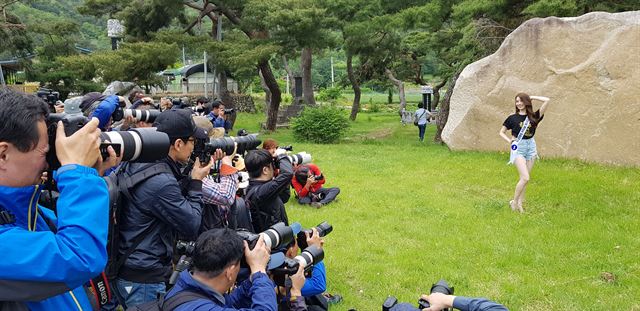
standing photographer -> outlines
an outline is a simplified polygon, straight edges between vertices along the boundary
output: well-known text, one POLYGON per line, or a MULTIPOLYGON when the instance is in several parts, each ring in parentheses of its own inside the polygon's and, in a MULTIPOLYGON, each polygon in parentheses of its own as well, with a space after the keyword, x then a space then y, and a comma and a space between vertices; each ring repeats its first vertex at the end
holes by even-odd
POLYGON ((159 294, 164 294, 166 290, 165 283, 172 271, 171 261, 176 234, 188 238, 196 238, 201 221, 202 207, 202 181, 209 173, 213 160, 207 166, 201 166, 197 158, 189 176, 182 176, 180 166, 188 161, 193 151, 195 139, 206 139, 208 134, 202 129, 197 127, 188 110, 180 109, 163 111, 157 118, 154 124, 158 131, 166 133, 170 140, 169 154, 166 158, 152 164, 140 163, 130 163, 123 172, 129 176, 145 171, 160 170, 156 175, 152 174, 131 190, 132 200, 124 200, 121 219, 118 258, 124 264, 119 268, 115 289, 121 303, 126 307, 131 307, 156 299, 159 294), (180 182, 185 188, 180 188, 180 182))
MULTIPOLYGON (((47 168, 46 158, 49 148, 49 142, 46 121, 48 110, 46 103, 34 96, 10 91, 0 91, 0 194, 0 254, 4 255, 0 263, 0 309, 26 310, 88 310, 92 307, 81 285, 101 272, 107 261, 106 243, 107 239, 109 198, 106 185, 94 167, 102 171, 105 165, 113 165, 114 161, 103 164, 100 154, 99 121, 95 118, 71 136, 66 137, 62 123, 58 123, 55 141, 56 154, 61 166, 53 176, 60 193, 57 203, 57 214, 36 204, 41 190, 39 185, 43 171, 47 168)), ((109 153, 112 160, 116 158, 115 153, 110 146, 109 153)))

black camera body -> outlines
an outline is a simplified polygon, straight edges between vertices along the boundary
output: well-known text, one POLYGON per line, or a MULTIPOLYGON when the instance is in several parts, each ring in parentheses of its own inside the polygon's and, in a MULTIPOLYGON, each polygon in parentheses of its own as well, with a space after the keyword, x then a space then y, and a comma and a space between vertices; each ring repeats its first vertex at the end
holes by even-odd
POLYGON ((282 265, 269 271, 272 276, 275 283, 279 286, 285 286, 286 277, 296 273, 301 265, 303 266, 305 276, 307 277, 311 276, 313 266, 324 259, 324 251, 320 248, 316 246, 308 246, 299 255, 292 259, 285 256, 284 262, 282 265))
MULTIPOLYGON (((305 233, 309 234, 309 236, 313 233, 312 228, 304 230, 303 230, 298 233, 297 238, 297 242, 300 249, 306 249, 308 246, 305 233)), ((332 232, 333 228, 330 224, 325 221, 315 227, 320 237, 323 237, 327 235, 332 232)))
MULTIPOLYGON (((170 143, 169 136, 165 133, 156 131, 155 128, 141 128, 128 131, 114 131, 101 133, 100 137, 102 142, 100 146, 100 150, 103 160, 108 157, 107 147, 111 146, 118 156, 122 155, 122 161, 139 162, 147 163, 154 162, 167 156, 169 151, 170 143)), ((65 105, 65 112, 61 113, 53 113, 49 115, 46 121, 50 149, 46 157, 50 170, 55 170, 61 166, 56 154, 55 141, 57 133, 57 125, 60 120, 63 123, 66 136, 70 136, 86 125, 91 120, 82 114, 78 105, 70 103, 65 105)))
MULTIPOLYGON (((430 308, 429 302, 423 299, 419 299, 417 308, 408 303, 398 303, 397 298, 390 296, 382 303, 382 310, 384 311, 407 310, 418 311, 422 310, 426 308, 430 308)), ((431 294, 436 293, 441 293, 447 295, 453 295, 454 291, 454 288, 449 286, 449 284, 443 279, 432 285, 430 292, 431 294)), ((453 311, 450 307, 449 309, 442 309, 445 311, 453 311)))
POLYGON ((181 255, 179 260, 175 267, 169 280, 169 285, 174 285, 176 282, 181 272, 189 268, 192 264, 192 258, 196 245, 195 241, 190 241, 178 240, 175 247, 177 253, 181 255))
POLYGON ((313 177, 315 181, 319 181, 324 179, 324 178, 323 174, 318 174, 320 175, 314 175, 313 177))
POLYGON ((45 88, 41 88, 36 92, 37 96, 44 100, 49 106, 51 111, 55 111, 56 110, 52 109, 60 98, 60 96, 59 92, 56 92, 50 89, 45 88))
POLYGON ((286 146, 278 146, 278 148, 283 149, 289 152, 292 152, 293 151, 293 147, 292 145, 288 145, 286 146))
POLYGON ((227 114, 231 114, 235 113, 235 108, 226 108, 225 110, 224 108, 224 113, 227 114))

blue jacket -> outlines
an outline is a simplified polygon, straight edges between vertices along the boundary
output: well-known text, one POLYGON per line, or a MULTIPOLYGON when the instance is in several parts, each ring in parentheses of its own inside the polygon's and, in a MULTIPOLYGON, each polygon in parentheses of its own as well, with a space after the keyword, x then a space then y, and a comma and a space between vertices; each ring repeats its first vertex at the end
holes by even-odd
POLYGON ((316 264, 313 267, 312 273, 311 277, 307 278, 303 287, 301 291, 303 297, 309 297, 323 293, 326 291, 326 272, 325 267, 323 261, 321 261, 316 264))
MULTIPOLYGON (((173 250, 176 234, 189 240, 196 240, 202 217, 202 181, 189 179, 181 176, 177 163, 168 157, 152 165, 168 165, 167 171, 151 177, 137 185, 131 192, 134 202, 124 200, 123 207, 123 213, 120 225, 120 234, 119 255, 124 255, 132 246, 135 239, 151 226, 155 226, 146 236, 126 260, 123 266, 119 271, 119 277, 129 281, 141 283, 161 283, 171 274, 173 250), (178 181, 185 182, 186 189, 183 191, 178 181)), ((130 163, 124 172, 132 175, 150 164, 145 163, 130 163)))
POLYGON ((193 278, 190 272, 185 270, 181 274, 175 286, 166 295, 165 299, 168 299, 182 291, 189 291, 203 294, 210 299, 198 299, 182 304, 173 311, 213 311, 220 310, 224 311, 235 310, 239 310, 274 311, 278 310, 275 291, 274 289, 275 285, 264 273, 257 273, 252 276, 252 282, 248 279, 242 282, 231 294, 221 295, 193 278))
POLYGON ((0 209, 4 209, 15 216, 15 223, 0 226, 0 253, 3 257, 0 261, 0 301, 25 301, 30 310, 91 310, 91 305, 81 285, 104 270, 107 258, 106 248, 108 225, 108 194, 106 184, 94 169, 77 165, 62 166, 54 175, 61 193, 57 202, 57 219, 52 211, 37 205, 40 187, 34 186, 20 188, 0 187, 0 209), (34 231, 29 230, 29 218, 36 218, 36 207, 42 212, 37 218, 34 231), (56 225, 58 232, 53 234, 42 216, 50 220, 56 225))

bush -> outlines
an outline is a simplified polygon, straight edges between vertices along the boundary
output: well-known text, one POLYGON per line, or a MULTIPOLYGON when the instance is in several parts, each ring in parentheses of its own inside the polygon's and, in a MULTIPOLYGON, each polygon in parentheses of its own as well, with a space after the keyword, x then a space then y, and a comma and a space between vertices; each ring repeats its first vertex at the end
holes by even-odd
POLYGON ((346 133, 350 125, 349 121, 340 109, 329 107, 322 107, 314 108, 306 107, 298 118, 293 119, 292 126, 294 136, 297 140, 314 142, 315 143, 334 143, 340 140, 346 133))
POLYGON ((317 97, 318 101, 335 101, 341 98, 342 96, 342 91, 340 88, 334 87, 332 88, 327 88, 320 91, 317 97))

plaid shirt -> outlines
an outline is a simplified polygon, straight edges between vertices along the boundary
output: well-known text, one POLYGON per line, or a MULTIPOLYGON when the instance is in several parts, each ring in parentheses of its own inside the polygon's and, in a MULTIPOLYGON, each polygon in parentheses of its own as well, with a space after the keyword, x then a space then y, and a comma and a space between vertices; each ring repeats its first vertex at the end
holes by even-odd
POLYGON ((227 209, 235 202, 235 195, 238 188, 238 174, 235 173, 227 176, 220 176, 220 181, 218 184, 211 176, 207 176, 203 181, 202 191, 204 203, 218 205, 220 208, 227 209))

